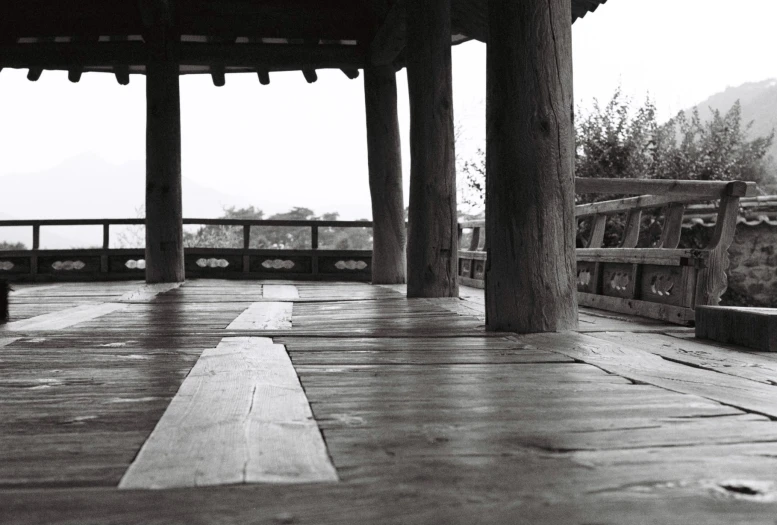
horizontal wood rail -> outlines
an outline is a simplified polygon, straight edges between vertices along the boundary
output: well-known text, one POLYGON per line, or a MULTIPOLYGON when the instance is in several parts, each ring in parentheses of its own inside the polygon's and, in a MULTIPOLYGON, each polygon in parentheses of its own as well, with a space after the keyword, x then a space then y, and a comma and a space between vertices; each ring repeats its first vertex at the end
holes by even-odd
MULTIPOLYGON (((579 304, 614 311, 639 315, 684 324, 692 323, 696 305, 716 305, 727 286, 728 249, 733 239, 741 197, 753 197, 756 193, 756 185, 748 182, 611 179, 587 179, 577 178, 575 184, 577 194, 624 195, 644 194, 638 196, 578 205, 575 213, 577 221, 590 220, 590 230, 585 247, 576 249, 579 304), (684 215, 688 203, 717 201, 704 206, 704 210, 714 212, 716 218, 715 229, 705 249, 678 249, 684 215), (643 209, 661 209, 660 238, 654 247, 638 247, 643 209), (617 247, 603 247, 606 222, 619 213, 626 216, 624 231, 617 247)), ((459 279, 463 285, 484 287, 487 255, 485 251, 485 220, 459 223, 459 239, 463 239, 466 230, 469 244, 459 251, 459 279)), ((757 202, 757 199, 746 198, 745 202, 757 202)))
MULTIPOLYGON (((246 279, 273 279, 345 280, 366 281, 371 280, 372 252, 367 249, 321 249, 320 244, 322 230, 329 228, 372 228, 371 221, 327 221, 183 218, 183 225, 228 226, 243 229, 239 247, 220 247, 198 246, 185 248, 186 275, 190 277, 216 277, 246 279), (251 247, 251 228, 263 228, 281 227, 309 229, 309 246, 291 248, 251 247)), ((145 226, 145 219, 44 219, 40 220, 0 220, 0 241, 3 227, 30 227, 32 231, 32 249, 0 251, 0 278, 11 281, 93 280, 143 279, 145 266, 145 248, 110 248, 111 226, 145 226), (58 249, 40 249, 41 228, 54 226, 103 226, 102 246, 92 248, 58 249)))

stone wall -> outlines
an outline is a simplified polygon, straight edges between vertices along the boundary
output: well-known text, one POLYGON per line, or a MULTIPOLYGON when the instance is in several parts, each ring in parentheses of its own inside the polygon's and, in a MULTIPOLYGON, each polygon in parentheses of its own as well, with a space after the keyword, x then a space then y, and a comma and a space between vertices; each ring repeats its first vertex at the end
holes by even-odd
MULTIPOLYGON (((748 221, 739 219, 734 240, 729 250, 730 264, 728 272, 728 288, 722 299, 721 304, 728 305, 777 307, 777 221, 771 221, 764 217, 760 220, 748 221)), ((713 229, 711 225, 696 224, 692 227, 684 228, 683 235, 683 243, 689 246, 705 244, 713 229)))

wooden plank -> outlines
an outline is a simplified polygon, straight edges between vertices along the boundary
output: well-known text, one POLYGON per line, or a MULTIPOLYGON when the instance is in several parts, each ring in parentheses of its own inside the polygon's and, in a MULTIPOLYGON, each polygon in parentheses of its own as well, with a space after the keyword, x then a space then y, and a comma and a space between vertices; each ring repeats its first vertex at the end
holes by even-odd
MULTIPOLYGON (((634 346, 621 343, 611 343, 595 336, 578 334, 570 335, 552 335, 548 334, 545 341, 546 345, 552 339, 557 339, 556 351, 583 362, 592 364, 611 373, 642 383, 646 383, 677 392, 692 394, 723 403, 750 412, 773 418, 777 417, 777 403, 774 402, 777 391, 773 385, 767 385, 741 378, 717 373, 711 375, 709 371, 670 361, 634 346)), ((516 339, 521 342, 529 343, 535 340, 532 336, 524 336, 516 339)))
POLYGON ((3 347, 8 345, 12 343, 18 339, 19 338, 7 337, 0 337, 0 347, 3 347))
POLYGON ((265 284, 262 288, 262 297, 265 298, 280 300, 295 299, 299 299, 299 293, 297 287, 293 285, 287 285, 281 284, 277 285, 265 284))
POLYGON ((323 439, 311 412, 307 399, 283 345, 276 345, 268 338, 224 338, 217 348, 204 351, 119 484, 120 489, 153 489, 218 485, 240 483, 305 483, 338 481, 337 474, 329 459, 323 439))
POLYGON ((777 382, 777 360, 753 353, 744 353, 737 347, 714 346, 706 342, 695 339, 681 339, 667 335, 655 334, 648 337, 627 332, 621 332, 617 334, 607 333, 592 334, 596 337, 615 343, 621 342, 661 356, 671 361, 685 363, 691 366, 775 386, 777 382))
POLYGON ((699 306, 696 310, 696 317, 695 332, 697 338, 708 339, 724 343, 737 344, 762 351, 777 352, 777 309, 767 308, 726 307, 718 306, 699 306))
POLYGON ((658 195, 643 195, 643 196, 597 202, 593 203, 577 205, 575 208, 575 217, 580 218, 601 214, 609 215, 626 212, 638 211, 646 209, 678 205, 682 207, 683 203, 692 203, 702 201, 709 197, 690 196, 658 195))
POLYGON ((694 320, 694 309, 633 299, 628 299, 578 292, 578 302, 581 306, 585 306, 655 319, 683 325, 687 325, 694 320))
POLYGON ((154 298, 158 295, 180 287, 182 283, 157 283, 155 284, 147 284, 133 291, 123 294, 118 300, 122 302, 145 302, 154 298))
POLYGON ((701 198, 718 199, 725 194, 742 197, 757 196, 757 188, 755 183, 749 182, 670 180, 648 179, 619 179, 597 178, 575 178, 575 192, 579 194, 589 194, 593 193, 604 194, 661 195, 684 196, 695 196, 701 198))
POLYGON ((63 311, 58 311, 18 321, 14 321, 0 326, 0 331, 35 331, 58 330, 69 328, 81 323, 95 319, 114 312, 126 309, 128 305, 117 303, 104 303, 95 305, 85 305, 79 306, 63 311))
POLYGON ((254 302, 231 323, 227 326, 226 330, 280 330, 291 329, 292 325, 292 315, 293 303, 289 302, 254 302))
POLYGON ((695 249, 635 248, 576 248, 577 260, 588 261, 639 264, 656 264, 677 266, 687 264, 703 265, 709 257, 709 252, 695 249))

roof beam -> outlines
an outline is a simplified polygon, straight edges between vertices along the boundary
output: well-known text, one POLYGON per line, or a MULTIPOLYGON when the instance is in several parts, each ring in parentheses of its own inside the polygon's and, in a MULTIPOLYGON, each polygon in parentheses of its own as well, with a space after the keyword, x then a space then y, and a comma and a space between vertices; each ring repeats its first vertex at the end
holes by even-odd
MULTIPOLYGON (((359 46, 319 44, 315 45, 301 44, 294 45, 249 43, 236 44, 179 42, 170 45, 176 49, 180 64, 209 66, 220 63, 227 67, 264 68, 268 70, 299 70, 304 65, 316 69, 358 69, 364 67, 366 59, 366 51, 359 46)), ((86 69, 106 67, 144 65, 148 62, 148 45, 138 41, 125 42, 69 43, 0 44, 0 67, 53 69, 68 70, 76 66, 86 69)))
POLYGON ((370 44, 368 55, 370 64, 375 65, 385 65, 389 64, 399 55, 406 45, 406 20, 407 16, 404 0, 397 0, 389 10, 383 22, 378 29, 370 44))
POLYGON ((138 6, 141 16, 142 22, 145 28, 149 29, 159 25, 168 26, 172 24, 172 17, 173 8, 170 0, 138 0, 138 6))

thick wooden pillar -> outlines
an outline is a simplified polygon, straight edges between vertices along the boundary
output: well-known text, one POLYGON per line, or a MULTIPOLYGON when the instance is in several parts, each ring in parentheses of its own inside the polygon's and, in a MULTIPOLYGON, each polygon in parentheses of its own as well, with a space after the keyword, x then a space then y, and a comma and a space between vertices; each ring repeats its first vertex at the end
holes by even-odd
POLYGON ((489 36, 487 52, 487 139, 486 234, 488 257, 486 272, 486 299, 487 329, 494 331, 541 332, 566 330, 577 327, 575 251, 572 65, 570 0, 489 0, 489 36))
POLYGON ((407 250, 408 283, 407 292, 408 297, 439 297, 458 296, 457 259, 458 246, 455 177, 451 60, 451 0, 414 0, 406 3, 407 15, 407 70, 411 121, 410 128, 411 160, 408 245, 407 250))
POLYGON ((171 47, 167 45, 165 35, 155 35, 149 46, 152 51, 146 71, 147 95, 146 170, 146 279, 147 283, 170 282, 180 282, 184 280, 184 264, 182 216, 181 146, 179 80, 178 64, 171 47))
POLYGON ((406 282, 405 245, 406 245, 400 140, 397 110, 397 94, 395 72, 392 66, 365 68, 364 82, 369 174, 373 219, 372 283, 377 284, 400 284, 406 282))

